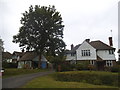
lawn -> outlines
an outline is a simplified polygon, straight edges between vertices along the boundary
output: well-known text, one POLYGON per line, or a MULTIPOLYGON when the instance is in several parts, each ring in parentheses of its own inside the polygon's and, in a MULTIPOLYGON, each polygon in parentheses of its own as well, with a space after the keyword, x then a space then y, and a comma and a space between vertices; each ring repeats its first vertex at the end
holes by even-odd
POLYGON ((9 77, 21 75, 34 73, 41 72, 48 71, 48 69, 20 69, 14 68, 8 69, 9 68, 5 69, 5 70, 2 77, 4 78, 9 77))
MULTIPOLYGON (((69 82, 61 81, 57 81, 53 78, 53 74, 49 75, 37 78, 31 81, 21 88, 117 88, 117 87, 110 86, 100 85, 95 85, 86 83, 76 82, 69 82)), ((108 89, 104 89, 106 90, 108 89)))

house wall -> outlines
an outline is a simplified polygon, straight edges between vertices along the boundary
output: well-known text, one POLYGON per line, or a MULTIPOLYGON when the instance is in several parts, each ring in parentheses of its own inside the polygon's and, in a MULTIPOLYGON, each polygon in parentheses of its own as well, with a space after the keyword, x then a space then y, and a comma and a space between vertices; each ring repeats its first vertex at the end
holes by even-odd
POLYGON ((120 61, 120 53, 118 53, 118 61, 120 61))
POLYGON ((72 56, 70 55, 72 54, 67 54, 66 59, 66 61, 72 60, 76 60, 76 55, 72 56))
POLYGON ((80 47, 76 50, 77 52, 77 60, 96 60, 96 49, 91 46, 90 44, 85 41, 84 41, 80 47), (81 51, 83 50, 90 50, 90 56, 82 56, 82 52, 81 51))
POLYGON ((116 60, 115 55, 116 54, 109 54, 109 50, 98 50, 97 53, 98 56, 104 60, 116 60))
POLYGON ((19 61, 18 64, 18 68, 23 68, 24 65, 24 61, 19 61))

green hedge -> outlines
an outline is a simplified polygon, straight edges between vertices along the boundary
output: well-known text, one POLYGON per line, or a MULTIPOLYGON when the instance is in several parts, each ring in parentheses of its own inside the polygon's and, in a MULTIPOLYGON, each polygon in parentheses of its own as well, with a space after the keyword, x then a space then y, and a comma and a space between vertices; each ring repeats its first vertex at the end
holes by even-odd
POLYGON ((71 82, 69 81, 82 82, 89 83, 97 85, 107 85, 114 86, 118 86, 118 74, 116 73, 107 72, 103 72, 91 71, 92 72, 88 71, 73 71, 69 72, 60 72, 55 74, 54 77, 56 80, 61 81, 66 81, 71 82))
POLYGON ((17 68, 17 63, 11 63, 3 62, 2 65, 3 68, 17 68))

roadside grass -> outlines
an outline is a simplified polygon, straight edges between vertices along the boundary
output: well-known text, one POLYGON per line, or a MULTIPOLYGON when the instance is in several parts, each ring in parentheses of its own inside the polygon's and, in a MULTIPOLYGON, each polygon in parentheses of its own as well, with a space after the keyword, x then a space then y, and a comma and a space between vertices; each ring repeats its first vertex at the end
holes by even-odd
POLYGON ((40 72, 44 72, 49 70, 47 69, 25 69, 11 68, 10 69, 8 68, 6 69, 5 70, 2 77, 5 78, 15 76, 28 74, 40 72))
POLYGON ((117 88, 117 87, 110 86, 100 85, 95 85, 86 83, 76 82, 70 82, 60 81, 56 81, 53 77, 54 74, 51 74, 46 76, 40 77, 39 77, 31 81, 22 87, 23 88, 106 88, 105 90, 107 90, 107 88, 112 88, 118 89, 117 88))

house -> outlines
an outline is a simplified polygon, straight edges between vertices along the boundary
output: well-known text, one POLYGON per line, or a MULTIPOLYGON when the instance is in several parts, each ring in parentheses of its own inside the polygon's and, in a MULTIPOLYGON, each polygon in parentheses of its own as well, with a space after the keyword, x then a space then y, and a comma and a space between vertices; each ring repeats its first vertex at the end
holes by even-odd
POLYGON ((118 61, 120 61, 120 48, 118 51, 118 61))
POLYGON ((10 63, 12 62, 12 54, 10 52, 6 51, 7 52, 2 52, 2 61, 10 63))
POLYGON ((116 64, 116 60, 114 52, 115 52, 115 48, 112 47, 113 43, 112 45, 112 40, 110 39, 112 39, 110 36, 109 41, 110 45, 108 45, 99 40, 97 41, 91 41, 90 43, 90 39, 86 39, 82 44, 79 44, 74 47, 74 45, 71 45, 71 50, 67 51, 66 54, 66 61, 72 63, 76 64, 77 63, 86 61, 90 63, 89 64, 96 66, 98 70, 103 70, 105 66, 108 67, 114 66, 116 64))
POLYGON ((12 61, 13 63, 17 63, 17 61, 26 53, 24 52, 20 52, 14 51, 12 55, 12 61))
POLYGON ((3 42, 1 38, 0 41, 0 71, 2 68, 2 54, 3 46, 3 42))
MULTIPOLYGON (((39 55, 37 55, 37 53, 30 51, 26 52, 25 52, 23 56, 18 60, 18 68, 24 68, 22 67, 31 68, 37 68, 38 66, 39 59, 39 55)), ((41 60, 41 67, 43 68, 47 68, 47 64, 48 62, 46 58, 42 55, 41 60)))

